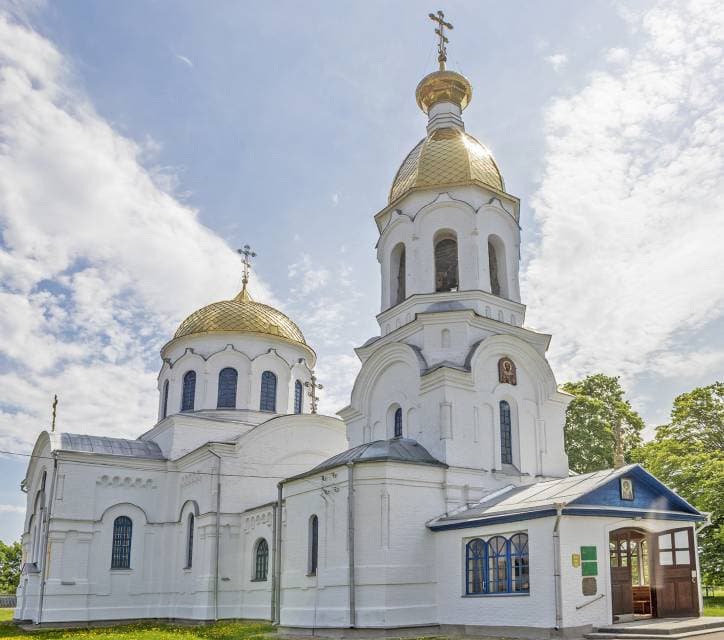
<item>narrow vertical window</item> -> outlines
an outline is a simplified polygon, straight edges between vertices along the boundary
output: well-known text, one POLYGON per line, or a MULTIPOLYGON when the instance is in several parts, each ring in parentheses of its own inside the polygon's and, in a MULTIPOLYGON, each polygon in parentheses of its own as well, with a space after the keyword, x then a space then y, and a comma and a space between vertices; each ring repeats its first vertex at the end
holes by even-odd
POLYGON ((186 372, 183 378, 182 393, 182 400, 181 411, 194 411, 195 396, 196 374, 194 370, 186 372))
POLYGON ((294 414, 302 414, 303 392, 303 387, 301 381, 296 380, 295 384, 294 393, 294 414))
POLYGON ((498 262, 495 247, 492 242, 488 242, 489 269, 490 275, 491 292, 496 296, 500 296, 501 291, 499 279, 498 266, 498 262))
POLYGON ((394 437, 401 437, 403 429, 402 428, 402 410, 399 406, 394 413, 394 437))
POLYGON ((254 562, 254 581, 267 581, 268 565, 269 553, 268 544, 265 539, 261 538, 256 544, 254 562))
POLYGON ((119 516, 114 520, 112 542, 112 550, 111 569, 130 569, 131 540, 132 538, 132 522, 130 518, 126 516, 119 516))
POLYGON ((396 245, 391 254, 390 261, 390 302, 391 306, 397 305, 406 299, 406 258, 405 245, 401 243, 396 245))
POLYGON ((169 382, 170 381, 166 380, 163 385, 162 406, 162 418, 167 417, 168 404, 169 388, 169 382))
POLYGON ((500 429, 501 451, 501 462, 504 464, 512 464, 512 434, 511 411, 508 401, 500 401, 500 429))
POLYGON ((500 593, 509 592, 508 551, 508 542, 503 536, 497 536, 490 539, 487 545, 488 567, 488 593, 500 593))
POLYGON ((457 240, 447 237, 436 242, 434 249, 435 273, 435 288, 436 292, 457 291, 459 286, 458 277, 458 251, 457 240))
POLYGON ((308 565, 308 575, 316 575, 318 566, 318 519, 317 515, 311 515, 309 522, 309 542, 308 565))
POLYGON ((221 370, 219 374, 217 404, 217 408, 236 408, 236 398, 238 374, 234 368, 227 367, 221 370))
POLYGON ((188 518, 187 533, 186 558, 186 568, 191 568, 193 563, 193 553, 194 531, 194 525, 195 519, 194 514, 189 514, 188 518))
POLYGON ((481 594, 486 592, 485 571, 485 561, 486 543, 480 539, 473 539, 467 544, 466 551, 466 567, 467 581, 466 594, 481 594))
POLYGON ((529 580, 529 563, 528 540, 528 535, 524 533, 512 535, 510 542, 511 568, 511 583, 512 591, 526 593, 530 591, 529 580))
POLYGON ((276 412, 276 400, 277 378, 273 372, 269 371, 263 371, 261 379, 260 411, 267 411, 276 412))

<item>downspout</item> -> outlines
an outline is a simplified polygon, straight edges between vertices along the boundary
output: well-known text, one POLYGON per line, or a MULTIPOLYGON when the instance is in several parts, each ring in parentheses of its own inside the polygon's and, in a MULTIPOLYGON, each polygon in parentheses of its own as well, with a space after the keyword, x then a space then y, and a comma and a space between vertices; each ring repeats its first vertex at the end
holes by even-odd
POLYGON ((355 549, 354 520, 354 462, 347 463, 348 471, 348 552, 349 567, 348 570, 349 594, 349 627, 353 629, 356 625, 355 582, 355 560, 354 553, 355 549))
POLYGON ((278 483, 277 487, 278 491, 277 502, 275 513, 274 550, 275 548, 273 563, 273 614, 273 623, 279 626, 281 614, 281 571, 282 561, 281 557, 282 551, 282 513, 283 491, 283 481, 278 483))
POLYGON ((214 620, 218 622, 219 616, 219 609, 218 605, 219 595, 220 534, 220 518, 221 496, 221 457, 209 448, 209 452, 218 459, 217 475, 216 498, 215 529, 215 551, 214 574, 214 620))
POLYGON ((561 578, 560 534, 559 526, 563 513, 563 503, 555 503, 556 513, 556 518, 553 530, 553 550, 554 572, 555 615, 555 630, 560 630, 562 623, 562 601, 561 578))
POLYGON ((55 492, 58 462, 56 452, 52 453, 54 463, 53 474, 51 481, 49 497, 44 526, 45 534, 43 541, 42 564, 42 569, 40 586, 37 625, 41 625, 42 619, 46 581, 47 581, 49 558, 48 559, 49 541, 49 529, 55 492))

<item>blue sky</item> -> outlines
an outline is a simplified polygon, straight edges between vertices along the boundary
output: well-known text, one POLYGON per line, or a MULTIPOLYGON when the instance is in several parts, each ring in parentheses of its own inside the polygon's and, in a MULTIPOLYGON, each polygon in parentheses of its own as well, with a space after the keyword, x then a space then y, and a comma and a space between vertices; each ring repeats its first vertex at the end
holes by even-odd
MULTIPOLYGON (((52 394, 60 394, 59 429, 135 437, 153 424, 159 349, 185 315, 208 302, 230 296, 239 288, 240 270, 233 248, 248 242, 257 250, 253 294, 287 311, 319 353, 318 375, 326 387, 321 409, 332 413, 345 404, 357 366, 352 349, 375 333, 379 296, 373 215, 383 207, 398 164, 424 134, 425 118, 414 103, 414 86, 435 65, 434 39, 427 12, 439 8, 414 2, 98 2, 78 0, 48 3, 0 3, 0 434, 1 449, 28 453, 38 432, 48 424, 52 394)), ((550 355, 559 383, 598 371, 622 376, 632 402, 651 426, 665 421, 675 394, 722 377, 724 369, 724 88, 724 13, 718 2, 569 2, 443 2, 440 6, 455 25, 449 49, 450 66, 468 75, 476 93, 464 115, 467 130, 492 148, 510 191, 522 199, 524 301, 528 303, 528 325, 554 335, 550 355)), ((0 539, 19 536, 23 496, 17 489, 26 460, 0 456, 0 539)))

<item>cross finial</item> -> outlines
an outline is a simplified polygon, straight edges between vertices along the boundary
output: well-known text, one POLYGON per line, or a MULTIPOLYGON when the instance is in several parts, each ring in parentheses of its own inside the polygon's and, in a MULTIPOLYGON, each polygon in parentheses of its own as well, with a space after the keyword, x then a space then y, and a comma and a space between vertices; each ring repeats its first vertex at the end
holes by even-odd
POLYGON ((428 14, 430 19, 437 24, 435 32, 438 36, 438 59, 440 71, 444 71, 447 58, 447 54, 446 45, 449 41, 443 32, 446 28, 452 31, 453 27, 452 23, 444 21, 444 11, 438 10, 436 14, 432 13, 428 14))
POLYGON ((56 418, 57 412, 58 398, 57 393, 54 397, 52 404, 52 417, 51 432, 55 432, 56 418))
POLYGON ((248 244, 246 244, 236 252, 242 256, 243 273, 242 274, 242 293, 246 293, 246 288, 248 283, 251 264, 251 259, 257 255, 248 244))
POLYGON ((317 383, 317 379, 313 371, 311 375, 311 380, 304 383, 305 387, 309 388, 308 396, 311 398, 311 414, 317 414, 318 402, 317 391, 324 389, 323 385, 317 383))

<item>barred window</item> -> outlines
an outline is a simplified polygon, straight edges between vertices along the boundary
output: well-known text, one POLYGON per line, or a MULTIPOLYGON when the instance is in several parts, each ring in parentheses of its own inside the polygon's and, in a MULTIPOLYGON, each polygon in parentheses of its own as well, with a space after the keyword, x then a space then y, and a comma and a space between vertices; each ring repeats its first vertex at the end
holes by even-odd
POLYGON ((114 521, 113 528, 111 569, 130 569, 131 539, 132 541, 132 522, 130 518, 126 516, 119 516, 114 521))
POLYGON ((501 462, 504 464, 512 464, 512 434, 511 411, 508 401, 501 401, 499 405, 500 411, 500 427, 501 449, 501 462))
POLYGON ((193 554, 194 532, 195 519, 194 514, 189 514, 188 519, 187 534, 186 557, 186 568, 191 568, 193 561, 193 554))
POLYGON ((402 425, 402 410, 399 406, 395 411, 394 418, 394 437, 401 437, 403 432, 402 425))
POLYGON ((268 544, 264 538, 260 538, 255 547, 254 562, 255 569, 254 574, 254 581, 267 581, 269 553, 268 544))
POLYGON ((219 374, 217 402, 217 408, 236 408, 236 397, 238 373, 234 368, 227 367, 221 370, 219 374))
POLYGON ((273 372, 269 371, 262 372, 261 385, 260 410, 275 412, 276 410, 276 400, 277 378, 273 372))
POLYGON ((301 381, 297 380, 295 383, 294 400, 294 414, 302 414, 303 398, 303 387, 301 381))
POLYGON ((182 399, 181 411, 194 411, 195 396, 196 374, 194 370, 186 372, 183 378, 182 399))

